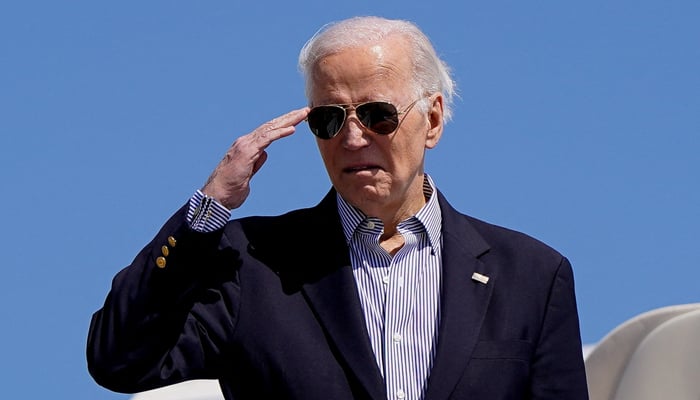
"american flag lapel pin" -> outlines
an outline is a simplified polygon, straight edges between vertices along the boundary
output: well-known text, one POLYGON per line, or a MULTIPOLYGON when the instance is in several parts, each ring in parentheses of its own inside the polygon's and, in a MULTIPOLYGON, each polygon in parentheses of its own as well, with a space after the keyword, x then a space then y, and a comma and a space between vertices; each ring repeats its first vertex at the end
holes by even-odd
POLYGON ((474 272, 471 278, 472 278, 472 280, 479 282, 483 284, 487 284, 489 280, 489 277, 485 275, 475 272, 474 272))

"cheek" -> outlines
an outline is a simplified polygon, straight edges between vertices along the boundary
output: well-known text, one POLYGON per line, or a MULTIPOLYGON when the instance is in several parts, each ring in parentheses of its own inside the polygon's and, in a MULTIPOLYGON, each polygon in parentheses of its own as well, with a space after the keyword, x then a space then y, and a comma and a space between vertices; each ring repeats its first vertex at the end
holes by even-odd
POLYGON ((323 140, 316 138, 316 141, 317 147, 321 156, 324 160, 325 162, 327 151, 328 153, 327 143, 323 140))
POLYGON ((415 132, 405 132, 403 133, 415 135, 410 138, 406 137, 405 140, 398 141, 394 143, 390 151, 394 156, 395 161, 399 163, 412 163, 422 158, 425 151, 425 141, 418 137, 415 132))
POLYGON ((426 117, 426 116, 420 113, 416 113, 415 115, 409 115, 413 118, 404 122, 406 130, 402 132, 401 145, 404 151, 411 152, 411 154, 425 150, 429 145, 428 133, 430 128, 429 122, 426 117))
POLYGON ((317 139, 317 145, 323 162, 327 170, 331 172, 332 168, 331 168, 335 161, 338 158, 334 156, 334 152, 330 143, 321 139, 317 139))

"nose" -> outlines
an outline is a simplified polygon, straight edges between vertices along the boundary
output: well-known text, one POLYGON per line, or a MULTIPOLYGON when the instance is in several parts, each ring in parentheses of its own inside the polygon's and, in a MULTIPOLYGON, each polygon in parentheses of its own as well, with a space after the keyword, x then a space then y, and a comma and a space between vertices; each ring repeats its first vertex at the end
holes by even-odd
POLYGON ((344 125, 339 133, 344 148, 348 150, 356 150, 368 146, 370 142, 370 136, 367 130, 360 122, 357 118, 354 112, 350 112, 346 120, 344 125))

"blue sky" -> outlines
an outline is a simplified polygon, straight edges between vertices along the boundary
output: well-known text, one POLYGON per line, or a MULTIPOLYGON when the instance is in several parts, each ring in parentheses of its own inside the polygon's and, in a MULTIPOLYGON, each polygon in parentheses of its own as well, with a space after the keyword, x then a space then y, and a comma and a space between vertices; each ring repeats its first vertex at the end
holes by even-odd
MULTIPOLYGON (((454 116, 437 148, 428 153, 427 170, 455 207, 476 217, 528 233, 554 246, 570 258, 575 270, 583 340, 594 343, 621 322, 641 312, 666 305, 700 301, 700 211, 700 111, 700 3, 693 1, 456 1, 252 2, 230 1, 57 2, 28 0, 0 4, 0 174, 5 227, 0 233, 3 277, 0 281, 2 362, 0 377, 6 398, 107 399, 128 398, 97 387, 85 371, 84 346, 90 315, 101 306, 112 276, 129 262, 166 219, 200 186, 233 140, 271 118, 305 104, 302 79, 296 69, 297 50, 324 23, 356 15, 376 15, 414 20, 432 39, 438 51, 451 66, 460 89, 454 116)), ((330 186, 309 130, 301 125, 298 133, 270 147, 268 162, 254 180, 250 199, 235 215, 274 214, 315 204, 330 186)))

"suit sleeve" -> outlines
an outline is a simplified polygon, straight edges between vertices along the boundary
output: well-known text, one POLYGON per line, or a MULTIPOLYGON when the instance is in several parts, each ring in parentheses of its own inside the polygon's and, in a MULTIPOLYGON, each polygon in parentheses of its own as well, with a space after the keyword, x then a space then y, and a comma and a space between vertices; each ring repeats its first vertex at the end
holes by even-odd
POLYGON ((230 257, 231 249, 222 245, 223 230, 210 233, 201 233, 190 230, 186 222, 187 205, 178 211, 161 229, 154 239, 139 253, 131 264, 116 275, 103 307, 93 315, 88 335, 87 352, 88 368, 94 379, 101 385, 113 391, 132 393, 191 379, 215 378, 225 349, 223 338, 228 336, 234 327, 237 288, 234 257, 230 257))
POLYGON ((573 273, 570 263, 563 257, 553 281, 549 295, 546 312, 540 337, 536 350, 533 366, 532 381, 532 398, 536 400, 552 400, 556 399, 579 400, 588 400, 587 385, 583 360, 577 309, 575 295, 573 273))

